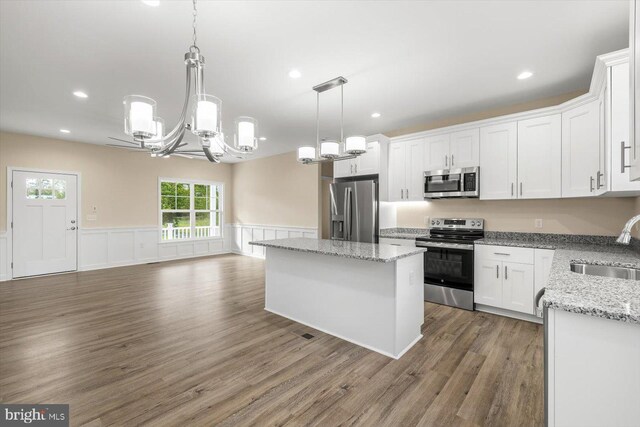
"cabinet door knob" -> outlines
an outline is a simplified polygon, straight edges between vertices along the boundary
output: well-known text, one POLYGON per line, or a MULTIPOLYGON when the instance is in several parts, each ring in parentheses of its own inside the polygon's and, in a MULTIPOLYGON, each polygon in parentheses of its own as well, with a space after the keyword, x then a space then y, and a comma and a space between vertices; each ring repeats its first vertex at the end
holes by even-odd
POLYGON ((505 264, 504 271, 504 276, 505 280, 508 280, 508 272, 507 267, 505 264))
POLYGON ((451 166, 454 166, 454 154, 451 154, 451 166))
POLYGON ((625 141, 621 141, 621 173, 624 173, 626 168, 628 168, 631 166, 629 165, 625 165, 625 150, 632 148, 630 147, 632 146, 627 146, 625 145, 625 141))
POLYGON ((499 265, 496 265, 496 278, 499 278, 499 265))
POLYGON ((590 176, 590 192, 593 192, 594 190, 594 180, 593 176, 590 176))

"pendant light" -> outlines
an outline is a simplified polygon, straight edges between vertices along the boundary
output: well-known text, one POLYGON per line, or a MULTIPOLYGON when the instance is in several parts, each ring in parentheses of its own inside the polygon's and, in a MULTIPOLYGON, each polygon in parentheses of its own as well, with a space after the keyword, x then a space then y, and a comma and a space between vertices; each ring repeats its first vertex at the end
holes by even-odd
POLYGON ((317 85, 312 88, 317 93, 316 118, 316 147, 310 146, 299 147, 297 152, 299 161, 305 164, 317 163, 327 161, 338 161, 354 158, 366 152, 366 138, 361 136, 351 136, 345 139, 344 138, 344 85, 348 82, 344 77, 340 76, 321 84, 317 85), (320 140, 320 93, 340 86, 341 95, 340 100, 341 111, 340 122, 340 141, 326 140, 320 140), (340 154, 340 145, 343 144, 343 154, 340 154))

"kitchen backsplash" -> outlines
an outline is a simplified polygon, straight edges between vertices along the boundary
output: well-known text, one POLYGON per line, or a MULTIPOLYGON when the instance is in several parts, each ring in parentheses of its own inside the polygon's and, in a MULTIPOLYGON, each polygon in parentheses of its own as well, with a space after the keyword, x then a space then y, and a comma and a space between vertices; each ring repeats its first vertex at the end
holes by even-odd
MULTIPOLYGON (((423 202, 395 203, 396 209, 397 227, 418 228, 426 227, 425 218, 442 217, 485 218, 485 230, 494 231, 612 236, 619 235, 626 221, 638 212, 640 197, 630 197, 626 198, 596 198, 532 200, 486 201, 475 199, 454 199, 423 202), (536 228, 536 220, 542 220, 542 228, 536 228)), ((636 237, 640 236, 637 229, 632 233, 636 237)))

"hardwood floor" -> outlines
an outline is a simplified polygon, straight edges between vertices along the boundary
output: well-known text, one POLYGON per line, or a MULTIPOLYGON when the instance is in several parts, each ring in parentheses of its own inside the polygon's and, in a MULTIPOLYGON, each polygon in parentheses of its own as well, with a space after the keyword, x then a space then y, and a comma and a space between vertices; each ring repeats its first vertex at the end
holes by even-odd
POLYGON ((538 325, 478 312, 471 312, 425 303, 424 337, 399 362, 264 311, 264 265, 262 260, 235 255, 222 256, 86 272, 0 283, 0 401, 7 403, 70 403, 71 425, 256 425, 475 426, 532 426, 543 425, 543 329, 538 325), (300 336, 306 332, 315 336, 309 340, 300 336))

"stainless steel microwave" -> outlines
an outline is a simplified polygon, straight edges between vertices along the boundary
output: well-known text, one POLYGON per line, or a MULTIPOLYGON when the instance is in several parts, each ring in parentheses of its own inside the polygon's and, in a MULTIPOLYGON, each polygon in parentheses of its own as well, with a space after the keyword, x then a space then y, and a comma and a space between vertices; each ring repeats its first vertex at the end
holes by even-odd
POLYGON ((469 168, 448 169, 424 172, 424 199, 450 198, 478 198, 480 183, 479 167, 467 167, 469 168))

